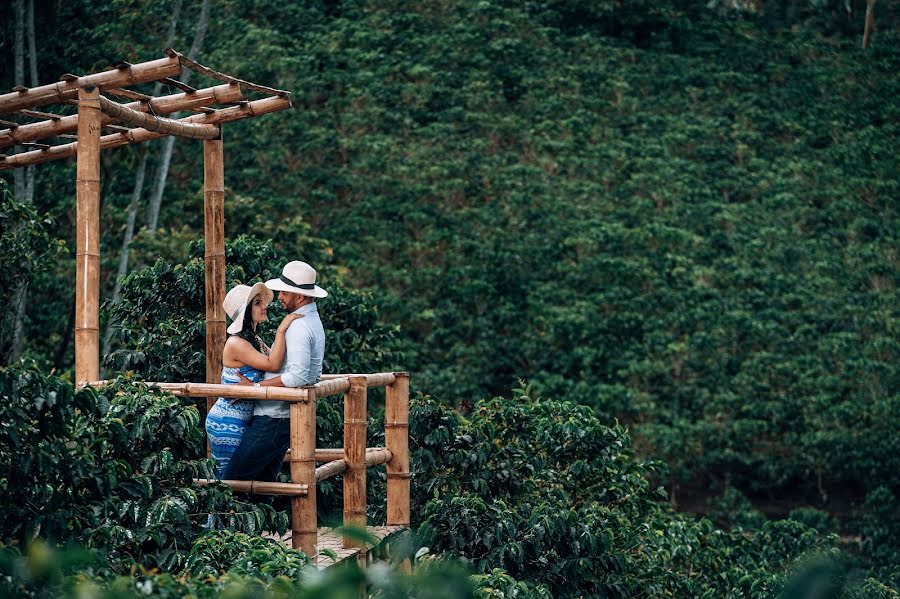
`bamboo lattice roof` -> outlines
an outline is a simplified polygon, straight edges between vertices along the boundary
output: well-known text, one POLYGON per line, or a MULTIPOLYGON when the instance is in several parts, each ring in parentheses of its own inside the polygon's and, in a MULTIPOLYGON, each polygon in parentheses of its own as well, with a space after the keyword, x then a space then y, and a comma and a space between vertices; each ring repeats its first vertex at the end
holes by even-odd
POLYGON ((11 93, 0 94, 0 136, 0 152, 18 147, 24 151, 0 154, 0 171, 76 156, 77 140, 78 115, 35 110, 47 106, 64 107, 77 104, 79 88, 99 88, 102 94, 102 125, 106 132, 100 139, 100 150, 152 140, 169 135, 193 138, 216 137, 223 123, 246 119, 289 108, 291 104, 289 92, 257 84, 222 73, 200 64, 171 48, 166 48, 166 57, 137 64, 118 62, 109 70, 85 76, 64 74, 57 83, 31 88, 16 86, 11 93), (216 86, 198 89, 177 81, 184 68, 219 82, 216 86), (176 89, 179 93, 155 97, 127 88, 155 82, 176 89), (195 112, 191 116, 175 119, 165 116, 182 111, 195 112), (244 92, 252 92, 257 99, 247 99, 244 92))

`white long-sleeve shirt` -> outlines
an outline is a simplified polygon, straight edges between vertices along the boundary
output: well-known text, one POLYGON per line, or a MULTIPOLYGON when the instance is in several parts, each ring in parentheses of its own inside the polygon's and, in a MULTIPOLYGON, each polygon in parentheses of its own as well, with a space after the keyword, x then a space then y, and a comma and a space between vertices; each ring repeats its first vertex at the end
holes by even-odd
MULTIPOLYGON (((265 374, 266 380, 280 375, 284 387, 296 387, 314 384, 319 381, 321 375, 325 346, 325 338, 324 329, 315 303, 309 303, 293 312, 304 316, 292 323, 286 333, 286 356, 280 371, 265 374)), ((254 410, 254 416, 267 416, 275 418, 289 418, 290 412, 289 403, 276 401, 257 401, 254 410)))

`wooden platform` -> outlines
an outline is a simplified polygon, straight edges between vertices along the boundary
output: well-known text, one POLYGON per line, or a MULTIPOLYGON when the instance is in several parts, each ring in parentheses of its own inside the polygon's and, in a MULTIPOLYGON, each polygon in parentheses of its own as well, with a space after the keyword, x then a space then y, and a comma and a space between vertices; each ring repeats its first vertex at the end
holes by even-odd
MULTIPOLYGON (((321 526, 318 530, 318 538, 317 551, 329 550, 334 552, 338 557, 334 560, 326 555, 318 555, 316 566, 320 570, 340 563, 350 558, 355 558, 359 550, 355 548, 344 548, 342 536, 331 528, 321 526)), ((367 532, 378 541, 367 543, 367 558, 373 554, 373 550, 391 537, 409 529, 403 526, 367 526, 367 532)), ((281 537, 274 533, 264 534, 268 538, 279 541, 290 547, 291 545, 291 532, 289 531, 281 537)))

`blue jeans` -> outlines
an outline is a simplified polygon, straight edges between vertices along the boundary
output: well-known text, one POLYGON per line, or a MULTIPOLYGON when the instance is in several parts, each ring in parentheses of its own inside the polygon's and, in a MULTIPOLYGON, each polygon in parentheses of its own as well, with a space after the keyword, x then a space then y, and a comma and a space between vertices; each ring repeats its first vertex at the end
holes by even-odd
POLYGON ((228 480, 252 480, 274 482, 282 466, 285 454, 290 442, 290 418, 273 418, 266 416, 254 416, 250 421, 242 440, 237 450, 232 456, 220 478, 228 480))

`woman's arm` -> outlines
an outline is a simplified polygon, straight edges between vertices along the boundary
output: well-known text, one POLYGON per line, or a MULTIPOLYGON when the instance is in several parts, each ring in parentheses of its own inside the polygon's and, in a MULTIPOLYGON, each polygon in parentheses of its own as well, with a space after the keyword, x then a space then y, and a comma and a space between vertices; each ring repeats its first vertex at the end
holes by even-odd
POLYGON ((281 369, 286 350, 285 335, 287 330, 292 323, 303 315, 289 314, 282 321, 277 330, 271 353, 267 356, 259 352, 246 340, 238 337, 230 337, 226 343, 223 355, 223 361, 231 363, 238 363, 268 372, 276 372, 281 369))

